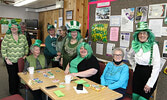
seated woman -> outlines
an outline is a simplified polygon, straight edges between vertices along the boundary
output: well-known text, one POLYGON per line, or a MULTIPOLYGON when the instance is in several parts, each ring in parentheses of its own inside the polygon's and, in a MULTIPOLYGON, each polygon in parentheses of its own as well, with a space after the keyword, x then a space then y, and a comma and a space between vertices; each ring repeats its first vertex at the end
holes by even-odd
POLYGON ((43 42, 40 40, 36 40, 34 44, 32 45, 31 45, 30 49, 32 53, 33 54, 27 57, 26 58, 24 69, 24 71, 26 71, 28 67, 32 66, 31 67, 33 66, 35 70, 40 69, 46 68, 47 66, 46 60, 44 55, 42 54, 40 54, 40 44, 43 42))
POLYGON ((108 88, 118 92, 124 95, 126 91, 125 90, 127 86, 129 77, 129 69, 127 65, 122 62, 124 55, 124 53, 122 49, 118 48, 117 48, 113 50, 113 62, 109 62, 106 66, 103 73, 101 77, 101 84, 105 86, 108 86, 108 88))
MULTIPOLYGON (((32 45, 31 45, 30 49, 32 53, 32 54, 27 57, 26 58, 25 64, 24 67, 24 71, 26 71, 29 66, 34 67, 35 70, 40 69, 47 68, 47 63, 44 55, 42 54, 40 54, 40 44, 43 42, 40 40, 36 40, 34 44, 32 45)), ((35 100, 42 100, 42 91, 41 90, 37 90, 35 91, 31 91, 33 95, 34 99, 35 100)))
POLYGON ((92 47, 91 49, 90 45, 84 42, 83 42, 79 44, 77 48, 77 57, 72 60, 67 66, 65 70, 65 74, 70 74, 72 76, 76 76, 82 78, 83 78, 83 77, 98 83, 100 83, 100 79, 99 72, 100 69, 99 64, 96 58, 93 54, 92 47))

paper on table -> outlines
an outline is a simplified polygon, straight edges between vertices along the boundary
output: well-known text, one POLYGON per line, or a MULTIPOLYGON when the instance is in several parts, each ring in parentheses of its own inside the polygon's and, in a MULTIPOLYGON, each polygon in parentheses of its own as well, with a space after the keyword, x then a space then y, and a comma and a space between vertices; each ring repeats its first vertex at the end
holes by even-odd
POLYGON ((86 83, 86 81, 82 79, 75 81, 75 83, 80 84, 86 83))
POLYGON ((84 93, 88 93, 88 92, 83 86, 83 90, 78 90, 77 91, 76 86, 73 87, 77 94, 84 93))

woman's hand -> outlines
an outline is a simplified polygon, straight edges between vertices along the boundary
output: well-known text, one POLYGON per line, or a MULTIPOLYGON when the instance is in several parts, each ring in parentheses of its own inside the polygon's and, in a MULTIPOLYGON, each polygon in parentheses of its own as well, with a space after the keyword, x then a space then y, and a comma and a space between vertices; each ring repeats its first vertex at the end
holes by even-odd
POLYGON ((24 56, 23 59, 24 59, 28 56, 24 56))
POLYGON ((8 59, 6 59, 6 63, 9 65, 13 65, 13 63, 8 59))
POLYGON ((71 75, 72 77, 76 77, 77 75, 77 73, 70 73, 72 74, 68 74, 71 75))
POLYGON ((149 93, 151 89, 152 88, 147 85, 145 85, 144 89, 145 93, 149 93))
POLYGON ((69 75, 69 70, 67 68, 64 73, 67 75, 68 73, 69 75))
POLYGON ((63 58, 61 58, 60 62, 60 66, 64 65, 63 64, 63 58))

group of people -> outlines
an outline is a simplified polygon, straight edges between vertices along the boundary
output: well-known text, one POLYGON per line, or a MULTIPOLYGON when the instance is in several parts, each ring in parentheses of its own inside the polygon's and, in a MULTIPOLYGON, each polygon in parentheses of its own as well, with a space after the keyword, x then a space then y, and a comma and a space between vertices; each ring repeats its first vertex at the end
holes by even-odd
MULTIPOLYGON (((9 76, 9 90, 10 94, 14 94, 19 93, 19 78, 17 74, 18 72, 18 59, 22 57, 25 59, 25 63, 24 70, 26 71, 29 66, 34 66, 35 70, 38 69, 48 68, 51 61, 52 63, 52 67, 59 67, 63 69, 66 74, 77 77, 83 78, 87 78, 95 82, 108 87, 108 88, 118 92, 125 95, 129 77, 129 70, 128 66, 123 61, 124 53, 121 48, 115 48, 113 51, 113 61, 108 63, 105 68, 103 73, 100 77, 99 71, 100 73, 100 67, 97 59, 93 54, 93 50, 89 44, 85 42, 80 33, 81 33, 80 26, 82 25, 77 21, 72 21, 67 25, 68 31, 66 26, 61 26, 59 30, 59 35, 55 34, 55 26, 48 24, 47 29, 49 35, 46 37, 45 42, 44 55, 40 53, 40 45, 42 41, 36 39, 35 43, 30 46, 31 55, 28 55, 29 47, 26 36, 21 31, 21 27, 13 20, 9 26, 9 28, 4 39, 3 40, 1 50, 7 69, 9 76)), ((147 22, 139 22, 136 30, 133 36, 135 38, 132 42, 132 47, 128 53, 129 62, 135 70, 134 69, 133 84, 133 94, 132 96, 133 100, 148 100, 151 95, 156 87, 160 66, 160 57, 158 45, 155 41, 155 36, 148 27, 147 22)), ((41 100, 41 97, 34 93, 34 100, 41 100)), ((121 100, 123 97, 118 99, 121 100)))

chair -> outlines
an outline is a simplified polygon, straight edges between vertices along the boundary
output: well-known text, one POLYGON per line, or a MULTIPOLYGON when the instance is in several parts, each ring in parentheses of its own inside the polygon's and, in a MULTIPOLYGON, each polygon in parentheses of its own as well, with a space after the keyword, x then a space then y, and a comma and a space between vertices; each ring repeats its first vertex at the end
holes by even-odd
MULTIPOLYGON (((23 72, 24 68, 24 59, 23 58, 19 58, 18 61, 18 68, 19 72, 23 72)), ((21 86, 24 86, 25 90, 25 97, 26 95, 25 99, 28 100, 28 91, 29 87, 27 85, 20 83, 21 86)))
POLYGON ((22 97, 18 94, 14 94, 16 95, 12 95, 1 99, 0 100, 24 100, 23 97, 22 97))
POLYGON ((106 63, 100 62, 99 61, 100 71, 100 78, 101 76, 102 75, 106 65, 104 64, 106 63))
POLYGON ((129 76, 128 85, 126 90, 126 94, 124 98, 121 100, 132 100, 132 86, 133 74, 133 70, 131 69, 129 69, 129 76))

